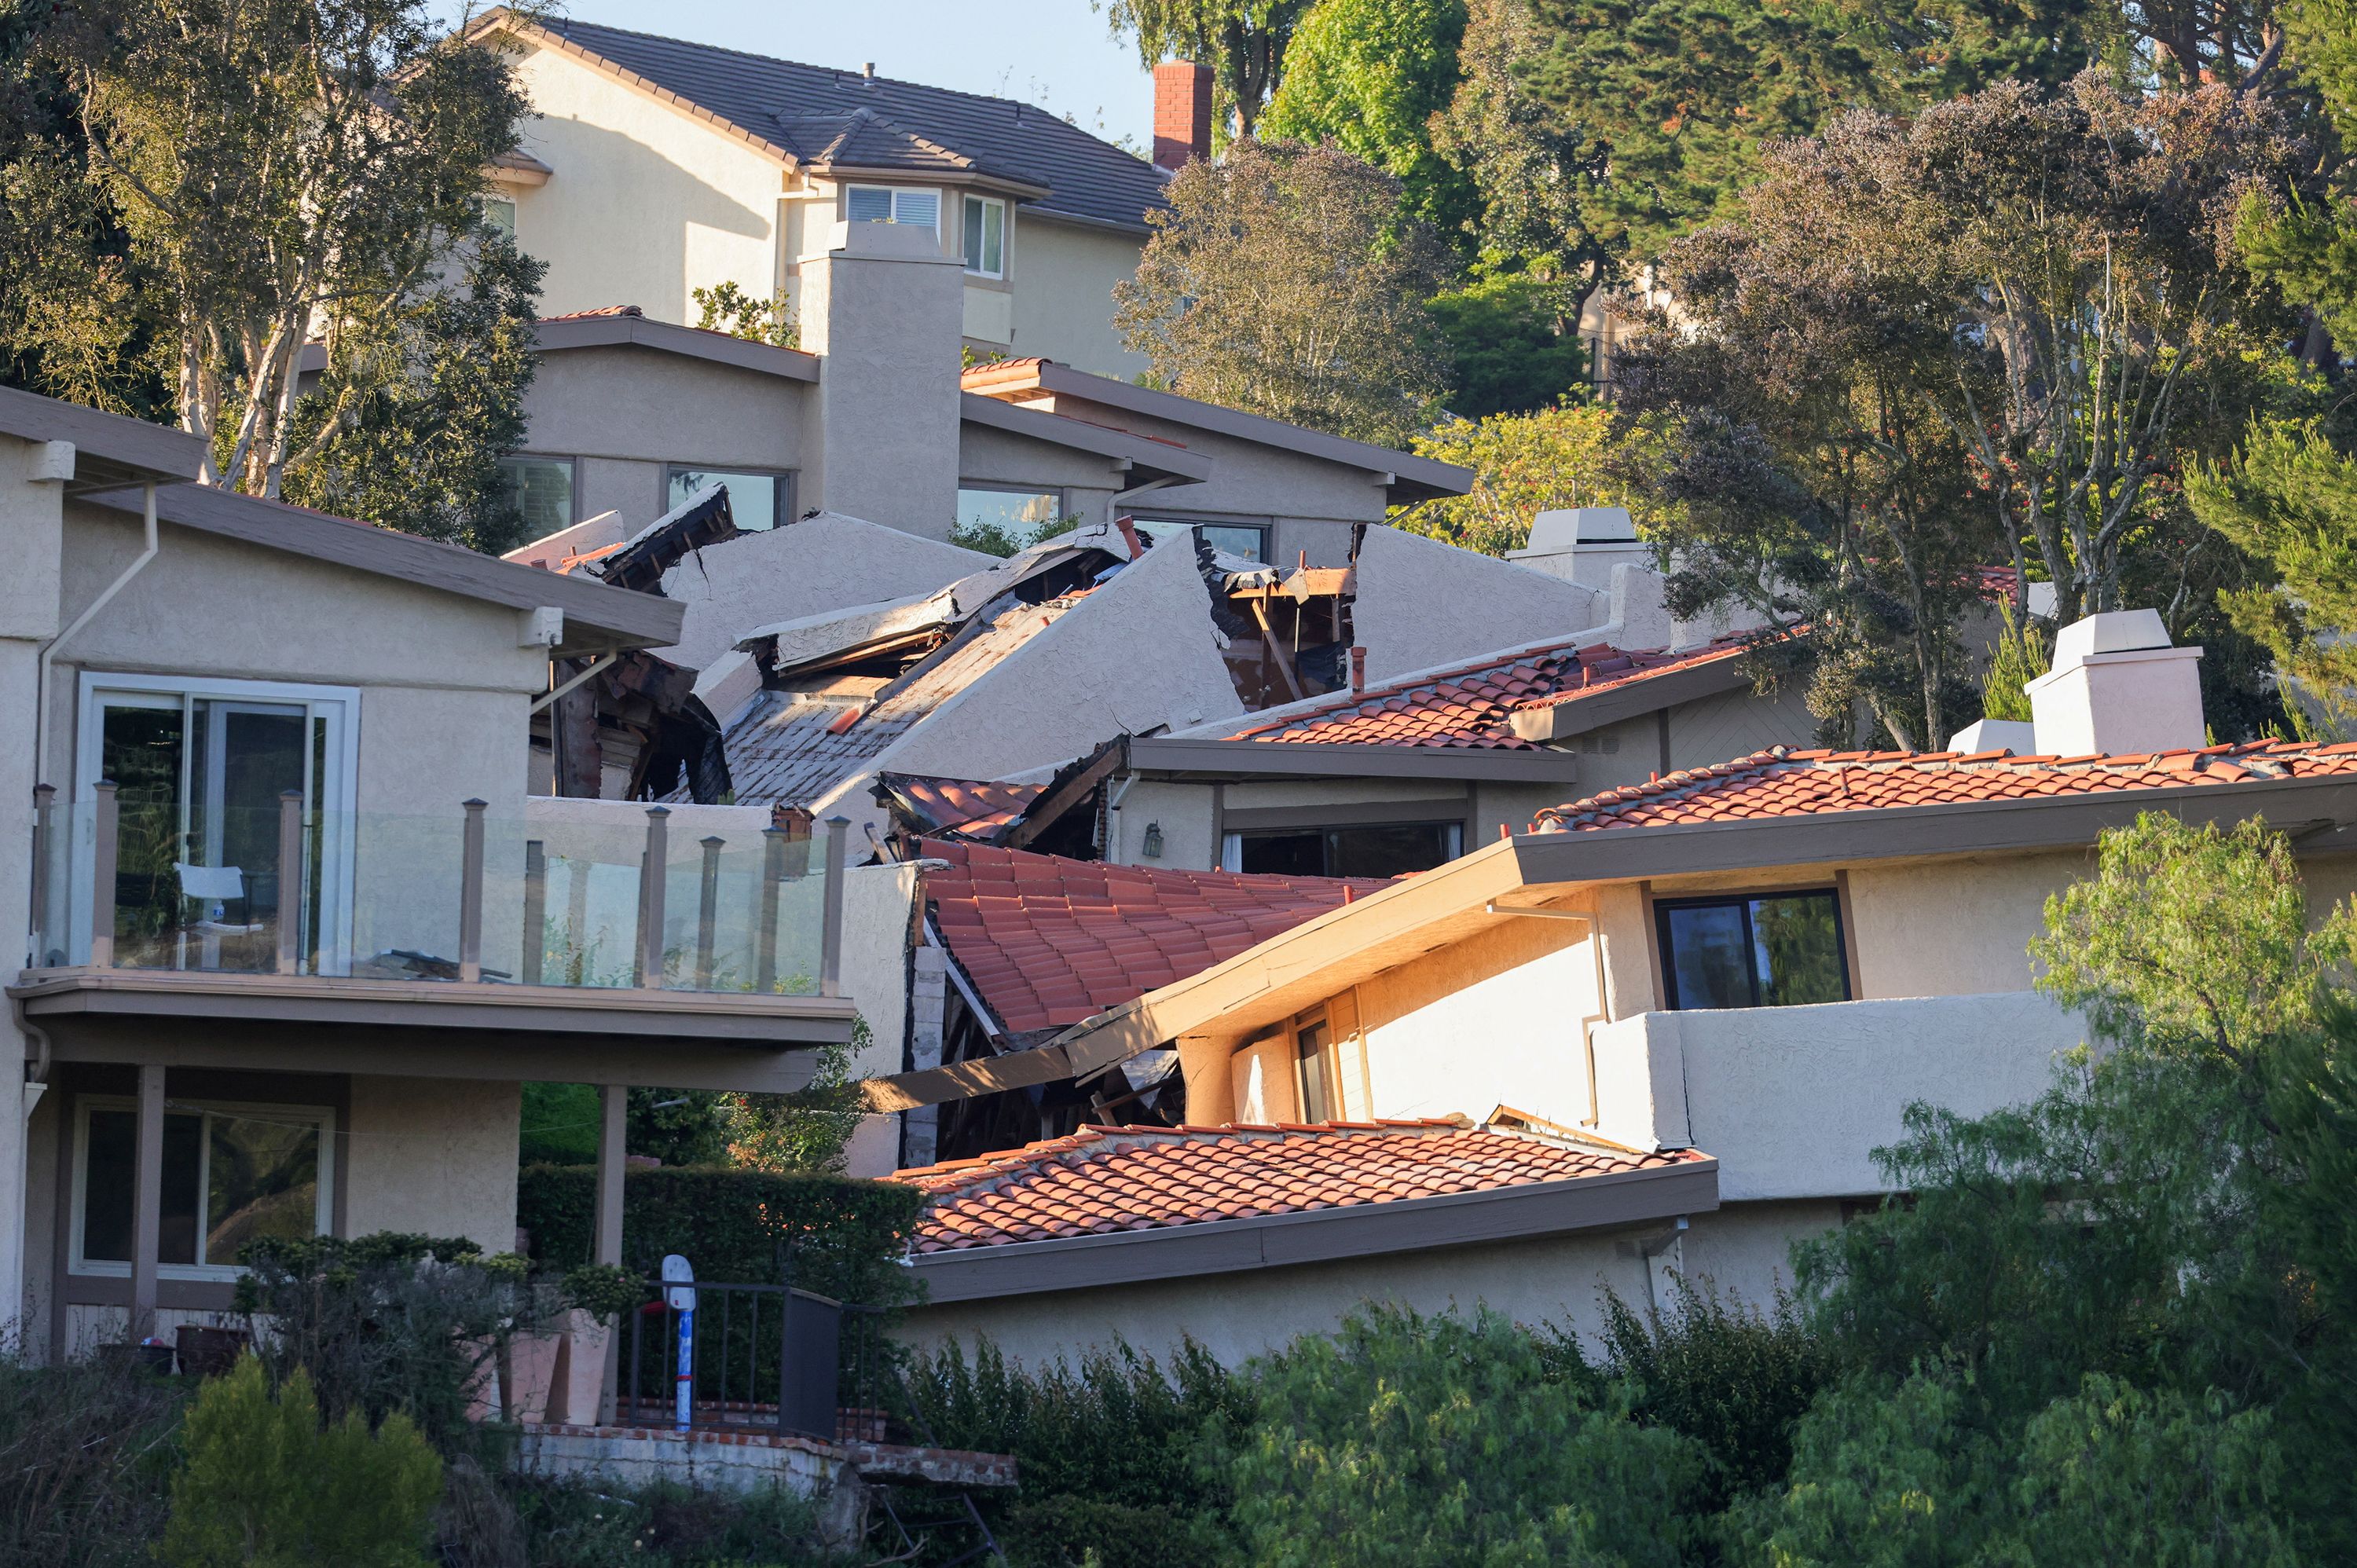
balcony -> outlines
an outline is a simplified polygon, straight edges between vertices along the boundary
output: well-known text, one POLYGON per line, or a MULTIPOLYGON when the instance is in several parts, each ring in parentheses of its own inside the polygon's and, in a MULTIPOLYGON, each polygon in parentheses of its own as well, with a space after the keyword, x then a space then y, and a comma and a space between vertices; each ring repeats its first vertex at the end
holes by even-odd
MULTIPOLYGON (((830 823, 820 840, 747 825, 694 838, 672 831, 672 812, 658 805, 627 826, 608 803, 534 800, 497 812, 479 800, 416 814, 317 811, 291 790, 271 810, 193 811, 184 800, 129 798, 105 782, 84 802, 39 802, 29 964, 14 990, 30 1018, 235 1020, 252 1026, 337 1025, 357 1029, 486 1030, 590 1049, 659 1043, 677 1070, 697 1045, 793 1047, 848 1040, 852 1005, 840 993, 845 822, 830 823)), ((738 1071, 662 1077, 666 1086, 791 1089, 808 1079, 807 1063, 780 1063, 748 1082, 738 1071)))
POLYGON ((1723 1202, 1863 1196, 1886 1190, 1870 1152, 1901 1138, 1905 1107, 1921 1101, 1968 1116, 2031 1100, 2051 1085, 2055 1057, 2086 1039, 2084 1023, 2034 992, 2018 992, 1772 1007, 1646 1013, 1596 1027, 1591 1037, 1598 1133, 1641 1147, 1693 1146, 1718 1157, 1723 1202))

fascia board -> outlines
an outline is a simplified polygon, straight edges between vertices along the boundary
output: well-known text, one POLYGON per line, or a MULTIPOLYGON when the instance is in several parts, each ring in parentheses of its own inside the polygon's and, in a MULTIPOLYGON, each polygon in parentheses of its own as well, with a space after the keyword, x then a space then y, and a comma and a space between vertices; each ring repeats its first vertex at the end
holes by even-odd
POLYGON ((1349 466, 1439 494, 1460 495, 1469 492, 1474 478, 1472 469, 1293 425, 1283 422, 1078 371, 1056 361, 1045 361, 1037 368, 1037 385, 1045 392, 1089 400, 1145 415, 1349 466))
POLYGON ((125 482, 169 484, 196 479, 201 469, 206 448, 200 438, 183 431, 12 388, 0 387, 0 432, 29 441, 63 441, 72 443, 78 453, 120 467, 125 482))
MULTIPOLYGON (((558 653, 619 648, 663 648, 678 642, 686 607, 678 602, 502 560, 454 545, 210 487, 176 486, 157 494, 158 518, 174 525, 520 610, 551 606, 565 612, 567 639, 558 653), (582 628, 597 635, 576 636, 582 628)), ((135 515, 142 510, 139 497, 118 493, 87 498, 90 504, 135 515)))
POLYGON ((1742 656, 1732 653, 1617 682, 1587 694, 1544 705, 1516 710, 1510 718, 1515 736, 1527 741, 1543 742, 1566 739, 1631 717, 1748 686, 1742 656))
POLYGON ((697 359, 797 381, 816 383, 823 374, 820 356, 641 317, 603 316, 543 321, 535 325, 534 350, 544 353, 598 347, 631 346, 697 359))
POLYGON ((1426 779, 1573 785, 1578 777, 1578 760, 1574 753, 1547 750, 1314 743, 1275 740, 1213 740, 1154 736, 1131 741, 1131 771, 1157 778, 1221 779, 1243 777, 1426 779))
POLYGON ((1540 885, 1653 878, 1678 874, 1978 853, 2029 852, 2090 845, 2105 831, 2130 824, 2144 811, 2160 811, 2197 823, 2264 816, 2278 828, 2295 833, 2357 825, 2357 778, 2333 777, 2119 790, 2084 796, 1946 804, 1715 821, 1702 823, 1522 834, 1510 841, 1524 885, 1540 885))
POLYGON ((961 420, 1022 437, 1130 463, 1134 469, 1152 470, 1147 477, 1167 476, 1192 483, 1210 479, 1215 465, 1210 456, 1165 443, 971 392, 961 392, 961 420))
POLYGON ((1297 1213, 914 1255, 909 1273, 926 1284, 928 1305, 1090 1288, 1406 1253, 1441 1248, 1623 1227, 1716 1210, 1719 1204, 1717 1161, 1702 1159, 1663 1167, 1576 1177, 1559 1181, 1297 1213))

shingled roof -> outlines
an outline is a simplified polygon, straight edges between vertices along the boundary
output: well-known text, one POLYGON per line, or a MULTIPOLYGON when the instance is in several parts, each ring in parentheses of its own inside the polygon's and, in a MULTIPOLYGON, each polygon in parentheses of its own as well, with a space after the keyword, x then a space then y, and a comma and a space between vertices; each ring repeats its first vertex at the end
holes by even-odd
POLYGON ((924 1254, 1131 1231, 1169 1230, 1217 1221, 1343 1208, 1692 1165, 1709 1158, 1693 1150, 1642 1154, 1437 1120, 1215 1127, 1088 1126, 1072 1134, 974 1159, 904 1170, 894 1176, 922 1190, 926 1208, 910 1240, 913 1251, 924 1254))
POLYGON ((2357 743, 2323 746, 2290 741, 2262 741, 2147 755, 2016 756, 2008 752, 1953 753, 1790 751, 1781 747, 1704 768, 1682 771, 1538 812, 1533 832, 1579 832, 1865 811, 1906 807, 2076 796, 2277 779, 2357 775, 2357 743))
POLYGON ((1226 738, 1294 744, 1378 744, 1407 746, 1532 750, 1535 744, 1517 735, 1512 720, 1517 711, 1557 705, 1629 687, 1652 676, 1741 658, 1745 644, 1726 640, 1686 650, 1622 650, 1602 643, 1529 649, 1437 674, 1427 673, 1360 692, 1337 694, 1307 712, 1299 711, 1235 732, 1226 738))
POLYGON ((1348 893, 1368 893, 1388 885, 1376 881, 1164 869, 1080 861, 931 837, 920 842, 923 856, 950 862, 950 868, 928 871, 924 885, 937 927, 960 969, 1006 1032, 1018 1033, 1070 1025, 1205 969, 1344 902, 1348 893))
POLYGON ((730 124, 748 137, 802 162, 924 174, 969 169, 1046 191, 1030 205, 1039 210, 1144 232, 1146 213, 1166 208, 1165 176, 1152 165, 1035 105, 663 38, 557 16, 538 18, 537 27, 730 124))

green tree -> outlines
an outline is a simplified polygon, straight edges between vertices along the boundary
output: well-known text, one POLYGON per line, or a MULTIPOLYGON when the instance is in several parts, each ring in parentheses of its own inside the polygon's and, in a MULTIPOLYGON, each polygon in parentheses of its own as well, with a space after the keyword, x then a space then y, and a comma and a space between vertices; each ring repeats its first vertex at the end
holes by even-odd
POLYGON ((171 1517, 157 1554, 174 1568, 422 1568, 427 1562, 428 1527, 442 1488, 442 1463, 404 1415, 389 1415, 375 1433, 357 1410, 323 1429, 308 1377, 298 1369, 274 1394, 260 1361, 249 1355, 230 1374, 209 1384, 188 1412, 184 1431, 186 1466, 173 1477, 171 1517))
POLYGON ((1444 274, 1443 252, 1427 228, 1400 215, 1400 184, 1390 176, 1340 151, 1242 141, 1219 161, 1197 160, 1169 185, 1170 209, 1149 216, 1154 229, 1134 277, 1114 285, 1115 324, 1130 349, 1147 357, 1157 383, 1178 393, 1378 444, 1401 446, 1430 423, 1445 384, 1446 361, 1426 305, 1444 274))
POLYGON ((1387 171, 1401 181, 1407 210, 1453 240, 1470 216, 1474 200, 1469 180, 1435 150, 1430 121, 1450 102, 1459 78, 1458 57, 1467 18, 1465 0, 1318 0, 1299 24, 1287 51, 1286 73, 1255 130, 1260 138, 1335 146, 1387 171))
POLYGON ((1451 413, 1467 421, 1501 413, 1529 414, 1545 409, 1584 387, 1588 356, 1576 331, 1576 318, 1563 313, 1572 293, 1525 274, 1493 276, 1434 298, 1427 306, 1447 343, 1455 369, 1455 389, 1448 399, 1451 413))
POLYGON ((1216 85, 1215 145, 1254 137, 1261 113, 1281 84, 1292 36, 1313 0, 1092 0, 1092 6, 1107 12, 1114 37, 1128 38, 1136 48, 1141 64, 1149 67, 1173 58, 1212 65, 1216 85))
POLYGON ((1647 461, 1642 455, 1621 456, 1624 443, 1647 444, 1647 431, 1619 424, 1609 411, 1598 405, 1562 403, 1528 413, 1499 413, 1480 420, 1449 420, 1414 440, 1417 454, 1473 469, 1476 478, 1466 496, 1442 498, 1394 515, 1395 525, 1481 553, 1501 555, 1527 545, 1532 521, 1539 510, 1586 505, 1629 505, 1641 524, 1650 530, 1666 517, 1623 471, 1641 469, 1647 461))
POLYGON ((778 1172, 841 1172, 848 1143, 868 1110, 852 1065, 873 1046, 873 1034, 864 1016, 856 1019, 852 1039, 846 1045, 823 1047, 816 1055, 812 1080, 802 1091, 776 1094, 731 1092, 721 1095, 716 1107, 718 1128, 731 1164, 778 1172))
POLYGON ((1305 1337, 1251 1369, 1255 1403, 1249 1424, 1214 1455, 1234 1493, 1233 1521, 1246 1561, 1275 1566, 1350 1562, 1415 1565, 1490 1564, 1672 1565, 1684 1561, 1681 1521, 1706 1466, 1701 1448, 1675 1432, 1632 1423, 1620 1406, 1587 1402, 1570 1384, 1552 1383, 1534 1338, 1494 1314, 1426 1317, 1392 1306, 1367 1306, 1352 1314, 1334 1337, 1305 1337))
POLYGON ((477 208, 487 164, 514 145, 526 102, 503 56, 447 43, 425 0, 123 0, 104 7, 58 9, 36 48, 72 102, 76 133, 20 143, 5 172, 8 252, 35 257, 33 287, 9 290, 0 331, 34 385, 120 407, 160 381, 181 426, 204 438, 212 457, 204 478, 263 496, 296 495, 369 508, 372 520, 497 545, 516 524, 495 480, 498 451, 521 430, 520 398, 533 364, 524 344, 541 270, 488 231, 477 208), (303 357, 315 342, 325 363, 312 384, 303 357))
POLYGON ((700 309, 699 329, 725 332, 737 338, 789 349, 799 348, 800 328, 788 298, 782 295, 765 300, 749 295, 731 280, 712 287, 695 286, 690 295, 700 309))

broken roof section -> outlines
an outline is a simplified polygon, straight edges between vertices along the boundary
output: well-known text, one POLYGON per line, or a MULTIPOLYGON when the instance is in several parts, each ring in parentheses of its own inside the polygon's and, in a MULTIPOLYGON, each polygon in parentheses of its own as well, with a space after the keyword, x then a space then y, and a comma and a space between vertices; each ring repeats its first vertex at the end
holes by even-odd
POLYGON ((1049 787, 1045 784, 1016 784, 887 772, 879 775, 875 788, 883 803, 893 809, 896 826, 920 837, 951 833, 982 843, 1013 822, 1049 787))
POLYGON ((931 838, 920 851, 948 868, 928 870, 924 885, 933 919, 965 982, 990 1014, 1000 1037, 1071 1025, 1216 963, 1384 883, 1184 871, 1072 860, 931 838))

